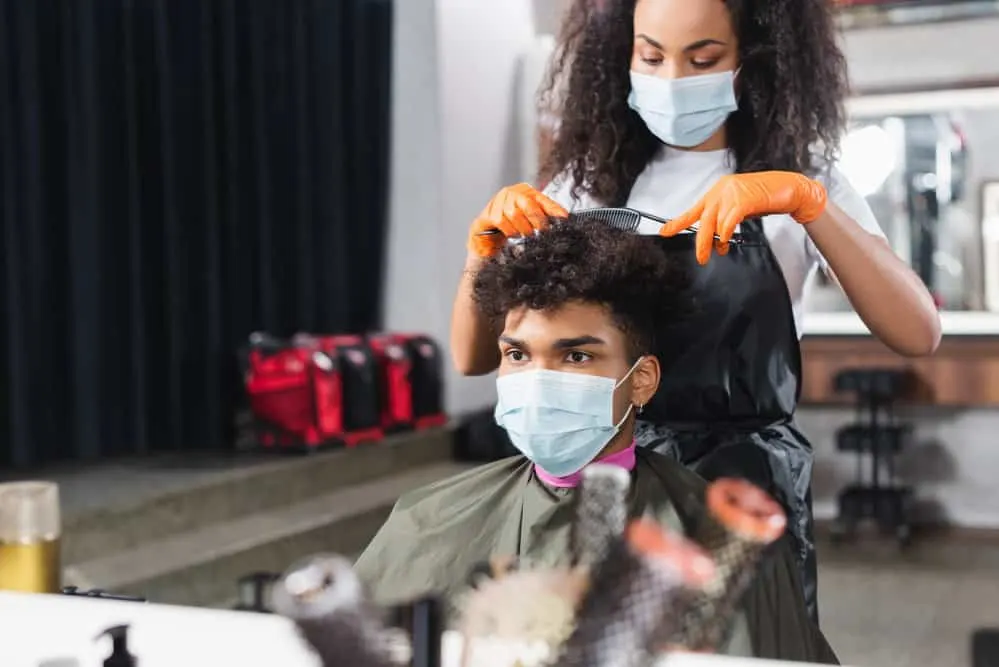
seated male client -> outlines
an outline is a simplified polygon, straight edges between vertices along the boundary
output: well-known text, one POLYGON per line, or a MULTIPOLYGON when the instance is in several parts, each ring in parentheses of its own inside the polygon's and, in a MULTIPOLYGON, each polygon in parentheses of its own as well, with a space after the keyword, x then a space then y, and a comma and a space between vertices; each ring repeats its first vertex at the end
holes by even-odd
MULTIPOLYGON (((430 593, 452 596, 462 591, 474 566, 494 556, 517 556, 524 566, 565 564, 570 559, 569 533, 580 470, 595 460, 620 466, 632 471, 631 516, 648 516, 676 531, 689 534, 705 514, 705 482, 674 460, 633 444, 635 417, 657 390, 661 366, 651 353, 654 334, 686 311, 685 291, 665 254, 653 240, 612 229, 602 224, 553 221, 550 229, 500 253, 480 270, 475 283, 476 302, 495 322, 502 361, 498 372, 496 417, 522 455, 485 465, 404 495, 354 567, 379 603, 391 603, 430 593)), ((724 652, 729 654, 836 664, 836 658, 807 614, 794 558, 783 541, 768 554, 746 599, 724 652)))

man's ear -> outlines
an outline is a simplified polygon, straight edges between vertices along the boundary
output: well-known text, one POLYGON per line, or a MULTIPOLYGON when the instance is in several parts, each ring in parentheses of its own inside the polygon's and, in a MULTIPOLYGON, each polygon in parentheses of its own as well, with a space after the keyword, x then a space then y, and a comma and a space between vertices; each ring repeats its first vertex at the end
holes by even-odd
POLYGON ((644 407, 651 399, 658 389, 660 378, 660 367, 658 359, 653 355, 647 355, 639 360, 632 374, 632 403, 637 407, 644 407))

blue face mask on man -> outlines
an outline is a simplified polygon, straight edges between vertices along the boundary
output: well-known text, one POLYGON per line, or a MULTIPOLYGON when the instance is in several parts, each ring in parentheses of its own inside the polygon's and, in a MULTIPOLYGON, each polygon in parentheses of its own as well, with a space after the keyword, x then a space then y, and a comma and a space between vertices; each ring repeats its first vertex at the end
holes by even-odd
POLYGON ((705 142, 725 123, 730 114, 738 108, 734 87, 735 71, 717 73, 671 79, 667 79, 631 72, 632 89, 628 99, 629 106, 638 113, 652 133, 666 144, 682 148, 693 148, 705 142))
POLYGON ((616 423, 613 416, 614 393, 639 365, 638 360, 621 380, 601 376, 546 370, 530 370, 508 374, 497 379, 498 402, 494 412, 497 423, 506 430, 514 446, 544 471, 556 477, 565 477, 577 472, 595 459, 617 433, 632 411, 632 405, 616 423))

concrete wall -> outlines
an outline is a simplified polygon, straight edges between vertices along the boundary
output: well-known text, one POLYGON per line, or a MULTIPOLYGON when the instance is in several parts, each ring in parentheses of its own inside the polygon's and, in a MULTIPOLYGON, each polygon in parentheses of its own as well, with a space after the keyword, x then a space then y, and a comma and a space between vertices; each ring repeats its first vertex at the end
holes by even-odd
MULTIPOLYGON (((427 331, 446 345, 451 303, 463 263, 468 225, 498 189, 523 179, 517 109, 518 59, 535 35, 532 0, 484 2, 477 0, 404 0, 396 3, 394 108, 392 129, 394 137, 388 274, 385 313, 388 328, 427 331)), ((449 367, 447 404, 453 414, 489 405, 494 396, 493 378, 459 378, 449 367)))
POLYGON ((441 105, 435 0, 407 0, 395 4, 392 127, 392 153, 386 290, 383 306, 386 326, 391 329, 425 331, 445 341, 446 321, 440 316, 449 298, 443 288, 445 283, 441 249, 443 185, 442 178, 441 105))
POLYGON ((999 78, 999 60, 994 57, 996 41, 999 37, 999 18, 979 18, 973 20, 849 31, 844 33, 843 43, 849 62, 852 81, 855 89, 916 88, 923 86, 941 86, 999 78))

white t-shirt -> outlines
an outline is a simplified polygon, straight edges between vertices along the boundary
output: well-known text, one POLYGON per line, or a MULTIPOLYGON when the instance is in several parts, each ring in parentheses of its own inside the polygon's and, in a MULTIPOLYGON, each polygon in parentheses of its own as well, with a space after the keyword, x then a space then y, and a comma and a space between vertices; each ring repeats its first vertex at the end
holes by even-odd
MULTIPOLYGON (((720 177, 734 172, 734 162, 726 150, 705 152, 685 151, 665 147, 647 167, 634 184, 627 206, 663 218, 674 217, 686 211, 715 184, 720 177)), ((802 225, 786 215, 772 215, 763 217, 763 228, 784 277, 790 294, 798 337, 802 334, 803 295, 818 266, 826 267, 825 261, 802 225)), ((834 167, 817 176, 826 188, 829 199, 867 231, 881 238, 886 238, 865 199, 847 181, 841 172, 834 167)), ((576 201, 570 194, 573 183, 569 177, 558 177, 543 192, 570 211, 601 206, 584 193, 576 201)))

